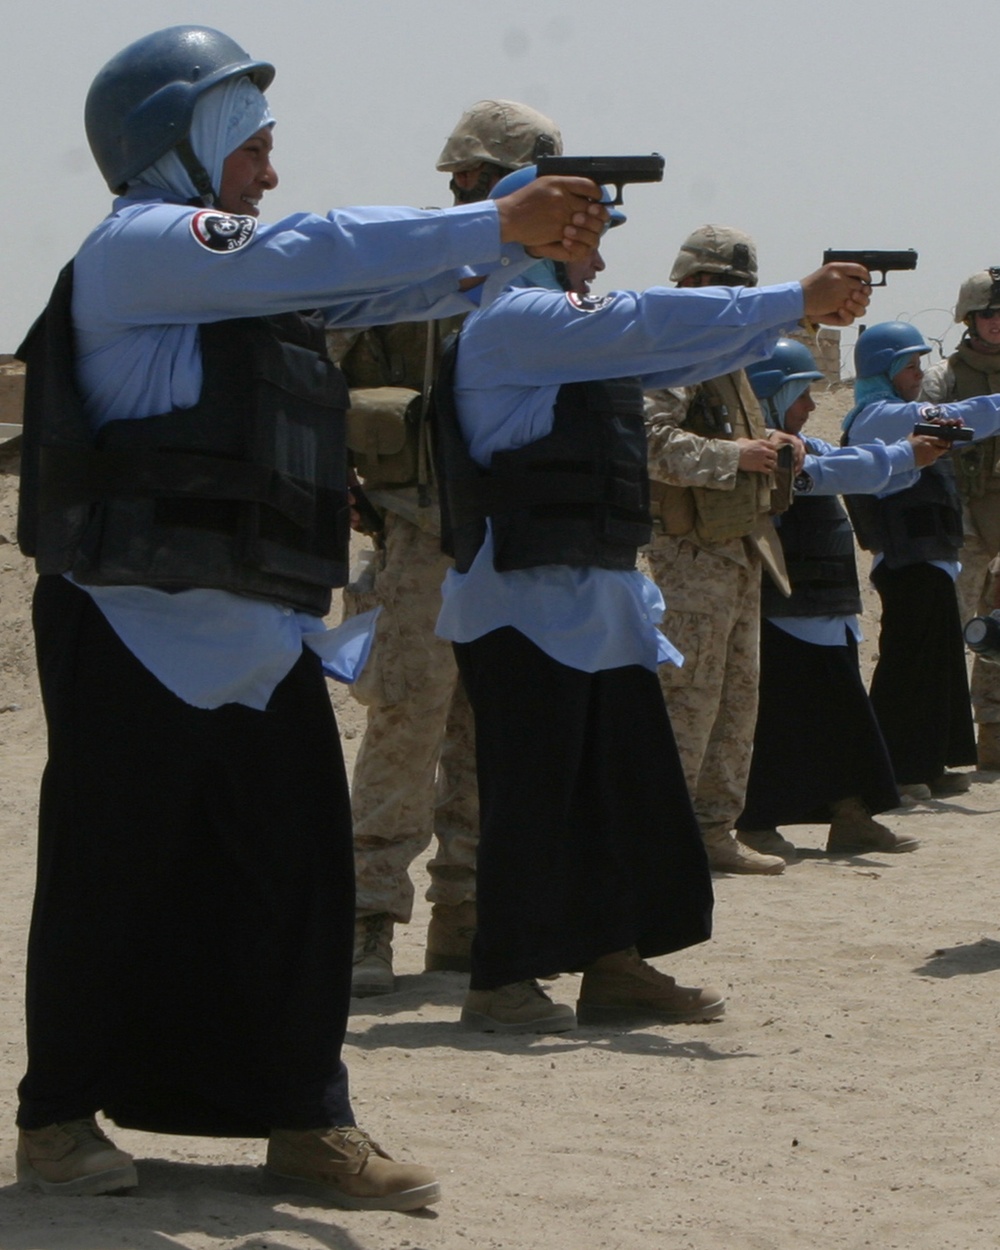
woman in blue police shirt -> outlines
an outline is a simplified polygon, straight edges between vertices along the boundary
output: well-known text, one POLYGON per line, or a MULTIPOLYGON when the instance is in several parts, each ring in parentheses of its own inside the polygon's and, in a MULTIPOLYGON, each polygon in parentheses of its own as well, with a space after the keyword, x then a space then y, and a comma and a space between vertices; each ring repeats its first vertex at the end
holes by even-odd
MULTIPOLYGON (((442 523, 452 534, 456 564, 445 580, 438 634, 452 641, 475 715, 481 839, 477 859, 477 925, 463 1024, 482 1031, 560 1032, 581 1023, 706 1020, 721 1015, 725 1002, 716 991, 679 985, 645 961, 703 941, 709 934, 712 898, 708 868, 656 674, 658 663, 684 660, 656 627, 665 606, 657 588, 635 570, 636 548, 650 537, 641 389, 701 381, 769 354, 780 331, 807 314, 846 324, 865 307, 865 269, 827 267, 801 282, 766 288, 620 291, 596 300, 562 289, 541 264, 465 321, 439 389, 444 468, 442 523), (535 980, 548 972, 583 969, 577 1010, 551 1001, 535 980)), ((530 167, 500 181, 494 195, 532 174, 530 167)))
POLYGON ((123 1126, 172 1133, 269 1137, 267 1167, 282 1185, 306 1186, 334 1205, 380 1209, 421 1208, 439 1197, 429 1169, 392 1162, 354 1123, 340 1051, 347 1019, 354 906, 350 813, 342 757, 320 665, 351 671, 365 651, 365 638, 337 639, 320 621, 345 565, 348 505, 339 418, 347 390, 322 349, 322 322, 356 325, 464 311, 459 265, 518 268, 526 242, 549 254, 585 252, 598 236, 585 180, 550 180, 546 195, 438 212, 380 208, 293 215, 271 226, 258 222, 259 200, 278 180, 270 162, 272 118, 263 95, 274 71, 215 30, 177 26, 136 41, 101 70, 87 98, 88 139, 116 200, 111 213, 87 238, 22 350, 29 363, 20 540, 40 568, 34 620, 50 747, 41 800, 38 884, 30 937, 27 1000, 28 1068, 20 1087, 18 1177, 52 1194, 95 1194, 136 1185, 134 1164, 95 1124, 98 1109, 123 1126), (321 320, 296 315, 301 308, 321 308, 321 320))

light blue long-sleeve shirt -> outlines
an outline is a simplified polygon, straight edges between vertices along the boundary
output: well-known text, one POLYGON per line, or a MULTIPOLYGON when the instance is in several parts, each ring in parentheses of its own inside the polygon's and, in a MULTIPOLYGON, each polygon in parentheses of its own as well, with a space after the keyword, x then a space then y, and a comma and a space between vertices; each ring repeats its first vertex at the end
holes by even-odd
POLYGON ((466 313, 476 306, 476 298, 457 291, 459 279, 471 272, 463 262, 485 269, 531 263, 517 244, 501 248, 495 205, 476 204, 448 210, 369 208, 334 210, 326 217, 300 213, 269 225, 244 217, 253 233, 245 244, 228 253, 209 249, 200 242, 196 223, 209 212, 167 200, 147 189, 117 199, 109 216, 88 236, 74 260, 73 320, 77 338, 77 375, 94 428, 110 420, 142 417, 196 404, 202 386, 198 325, 234 318, 321 308, 328 324, 356 327, 466 313))
MULTIPOLYGON (((938 415, 943 418, 958 418, 975 432, 974 441, 979 441, 1000 431, 1000 395, 986 395, 940 405, 919 401, 906 403, 881 400, 867 406, 854 419, 847 431, 848 442, 850 446, 880 442, 888 443, 906 438, 919 422, 938 415)), ((916 484, 920 470, 914 466, 910 471, 894 475, 885 487, 874 493, 880 498, 900 492, 916 484)))
MULTIPOLYGON (((650 289, 641 293, 622 291, 592 301, 535 287, 513 287, 467 320, 461 334, 456 369, 455 397, 460 425, 474 460, 486 467, 495 451, 532 443, 551 432, 559 386, 570 382, 638 375, 644 388, 692 384, 767 357, 779 335, 803 315, 801 287, 795 283, 765 288, 650 289)), ((486 540, 467 573, 448 572, 442 589, 443 603, 437 634, 453 642, 469 642, 497 628, 512 625, 555 660, 588 673, 636 663, 653 670, 661 662, 683 663, 682 657, 656 626, 664 612, 664 600, 655 585, 639 573, 555 565, 500 573, 494 569, 492 536, 488 527, 486 540)))
MULTIPOLYGON (((879 443, 841 448, 817 438, 803 436, 807 455, 796 481, 796 493, 828 496, 846 493, 874 493, 885 488, 895 476, 912 472, 915 466, 912 444, 905 440, 889 444, 879 443)), ((805 617, 767 617, 772 624, 802 641, 825 646, 843 646, 848 632, 860 643, 862 634, 856 613, 805 617)), ((781 516, 774 517, 776 527, 780 529, 781 516)))
MULTIPOLYGON (((513 272, 531 262, 519 245, 502 246, 496 209, 492 202, 447 210, 368 208, 335 210, 325 217, 300 213, 269 225, 252 218, 230 219, 242 224, 241 244, 226 252, 206 246, 205 214, 221 216, 213 210, 196 209, 144 188, 115 201, 111 214, 88 236, 74 262, 73 320, 77 343, 77 377, 94 430, 112 419, 134 419, 193 405, 200 395, 202 375, 198 328, 201 323, 314 308, 322 308, 330 324, 361 326, 463 313, 476 305, 456 289, 468 263, 481 272, 513 272)), ((332 632, 319 619, 271 603, 221 591, 197 589, 171 594, 148 587, 85 587, 124 643, 163 684, 188 703, 209 709, 231 701, 261 709, 307 645, 321 656, 332 674, 350 680, 364 662, 371 642, 372 613, 332 632)))
MULTIPOLYGON (((847 430, 848 442, 852 445, 877 441, 895 441, 912 433, 915 424, 932 416, 961 419, 964 424, 975 431, 974 441, 979 441, 1000 432, 1000 395, 986 395, 939 405, 931 404, 925 401, 897 402, 881 400, 869 405, 858 414, 847 430)), ((911 471, 894 476, 884 488, 875 493, 880 499, 916 485, 920 470, 914 467, 911 471)), ((960 561, 928 561, 949 574, 954 582, 961 569, 960 561)), ((877 553, 873 567, 881 561, 882 555, 877 553)))

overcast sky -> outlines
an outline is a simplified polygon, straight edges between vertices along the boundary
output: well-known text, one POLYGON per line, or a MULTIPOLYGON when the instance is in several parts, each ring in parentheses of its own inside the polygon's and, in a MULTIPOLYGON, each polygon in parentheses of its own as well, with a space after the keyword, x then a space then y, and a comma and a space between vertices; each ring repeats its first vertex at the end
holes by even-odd
POLYGON ((869 321, 903 317, 952 348, 958 336, 950 314, 961 279, 1000 260, 997 224, 1000 163, 995 131, 1000 5, 994 0, 949 4, 920 0, 573 0, 241 0, 241 4, 182 0, 0 0, 6 54, 0 88, 6 136, 0 351, 13 351, 46 298, 56 274, 110 202, 86 144, 81 116, 87 87, 102 63, 133 39, 169 24, 194 23, 217 26, 278 70, 268 97, 277 119, 275 161, 282 185, 265 200, 262 216, 364 203, 446 204, 448 179, 434 170, 435 159, 462 110, 479 98, 498 96, 529 102, 560 123, 569 153, 663 153, 668 164, 662 185, 625 189, 629 224, 609 238, 600 290, 665 283, 680 241, 695 226, 710 221, 739 226, 757 239, 763 282, 799 278, 818 266, 824 247, 917 248, 918 271, 896 274, 874 296, 869 321))

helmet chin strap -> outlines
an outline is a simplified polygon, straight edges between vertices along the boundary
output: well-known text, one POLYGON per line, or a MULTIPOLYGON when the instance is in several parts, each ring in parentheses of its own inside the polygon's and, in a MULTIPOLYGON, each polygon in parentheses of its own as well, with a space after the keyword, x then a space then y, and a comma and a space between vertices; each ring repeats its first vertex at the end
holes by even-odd
POLYGON ((198 196, 206 207, 211 207, 215 205, 218 197, 215 192, 209 175, 191 147, 190 138, 186 136, 175 145, 175 149, 179 158, 195 187, 198 196))

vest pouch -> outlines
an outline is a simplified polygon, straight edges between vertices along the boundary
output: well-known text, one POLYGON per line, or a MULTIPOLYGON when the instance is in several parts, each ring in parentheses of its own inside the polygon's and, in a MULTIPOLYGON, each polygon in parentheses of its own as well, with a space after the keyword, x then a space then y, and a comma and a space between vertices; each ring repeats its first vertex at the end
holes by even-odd
POLYGON ((375 488, 410 484, 417 480, 419 423, 421 395, 410 388, 385 386, 352 390, 346 420, 346 437, 353 465, 367 488, 375 488))
POLYGON ((808 617, 854 615, 862 611, 857 572, 854 535, 846 513, 835 496, 807 496, 798 497, 773 532, 779 536, 792 598, 777 593, 776 582, 765 579, 762 585, 762 614, 773 617, 808 617))
POLYGON ((760 516, 768 511, 767 503, 761 508, 759 475, 738 471, 733 491, 711 490, 707 488, 692 488, 696 512, 696 537, 704 543, 716 543, 744 537, 753 531, 760 516))
MULTIPOLYGON (((1000 438, 993 436, 960 451, 956 450, 951 453, 959 492, 968 507, 970 522, 981 541, 992 550, 1000 549, 1000 464, 1000 438)), ((969 342, 963 341, 949 359, 955 382, 955 399, 959 400, 995 393, 1000 389, 1000 360, 995 356, 988 356, 974 350, 969 342)))
POLYGON ((347 401, 346 386, 331 361, 304 347, 270 338, 256 360, 254 396, 255 407, 249 460, 271 472, 273 488, 267 500, 243 507, 238 530, 243 559, 260 571, 328 588, 345 582, 350 528, 346 494, 347 460, 343 437, 343 410, 347 401))
POLYGON ((772 477, 772 485, 770 493, 770 515, 779 515, 787 511, 791 507, 794 496, 794 454, 792 446, 788 444, 781 444, 777 450, 777 464, 772 477))
MULTIPOLYGON (((494 453, 491 469, 491 482, 512 500, 519 498, 531 506, 515 507, 507 506, 492 513, 495 568, 502 572, 552 563, 630 571, 636 567, 637 548, 647 545, 651 537, 648 483, 644 465, 607 461, 602 465, 566 458, 550 458, 553 435, 520 449, 494 453)), ((644 432, 638 428, 640 451, 645 451, 644 432)))
POLYGON ((960 451, 952 451, 951 458, 955 472, 956 481, 960 494, 967 500, 982 498, 988 490, 1000 490, 1000 480, 996 475, 997 450, 1000 443, 995 436, 977 443, 960 451))
POLYGON ((461 432, 454 403, 454 370, 459 341, 446 348, 432 398, 436 461, 441 497, 442 549, 454 555, 457 572, 468 571, 482 545, 487 517, 491 521, 495 570, 502 572, 551 565, 634 570, 637 548, 649 542, 651 532, 642 393, 637 379, 612 379, 600 382, 564 383, 556 395, 551 432, 519 447, 495 450, 487 470, 473 462, 461 432))
MULTIPOLYGON (((963 498, 968 501, 982 498, 986 493, 1000 490, 1000 439, 994 436, 960 450, 953 450, 951 457, 955 469, 958 488, 963 498)), ((959 400, 996 393, 1000 386, 1000 360, 996 357, 978 352, 964 339, 949 359, 954 381, 954 399, 959 400)), ((982 535, 988 546, 992 537, 991 533, 982 535)), ((989 528, 995 532, 998 522, 989 528)), ((990 506, 997 506, 991 499, 990 506)))
MULTIPOLYGON (((900 568, 910 564, 939 560, 955 560, 963 542, 961 505, 950 460, 945 458, 921 470, 917 483, 903 491, 880 498, 876 501, 880 544, 874 549, 881 550, 887 567, 900 568)), ((857 501, 871 496, 848 497, 844 500, 854 521, 857 501)))
POLYGON ((694 498, 691 488, 678 486, 651 479, 650 486, 654 524, 654 544, 657 535, 682 536, 690 533, 694 529, 696 517, 694 498))
POLYGON ((882 551, 885 543, 880 505, 880 501, 871 495, 844 495, 844 501, 858 545, 864 550, 873 553, 882 551))
MULTIPOLYGON (((707 381, 698 385, 683 427, 703 437, 730 440, 742 437, 754 439, 766 437, 767 430, 759 404, 743 372, 736 371, 707 381)), ((733 490, 721 490, 699 487, 692 488, 695 511, 695 536, 698 541, 710 545, 748 536, 756 529, 759 519, 769 513, 771 506, 770 477, 738 470, 733 490)))
MULTIPOLYGON (((603 523, 601 533, 604 541, 611 545, 637 549, 648 544, 652 535, 651 525, 649 480, 644 464, 640 469, 635 466, 621 465, 612 474, 605 488, 606 504, 598 513, 597 524, 603 523)), ((634 567, 634 552, 630 567, 634 567)))

